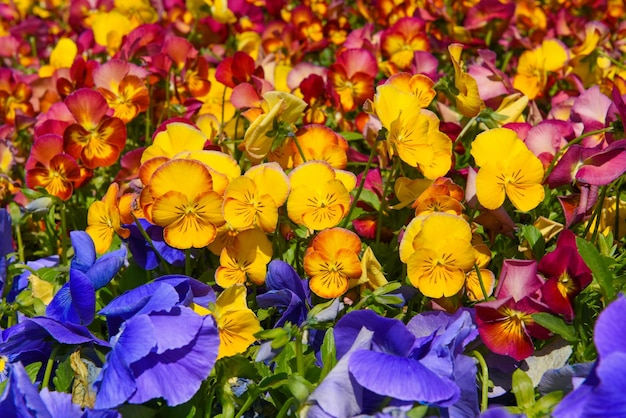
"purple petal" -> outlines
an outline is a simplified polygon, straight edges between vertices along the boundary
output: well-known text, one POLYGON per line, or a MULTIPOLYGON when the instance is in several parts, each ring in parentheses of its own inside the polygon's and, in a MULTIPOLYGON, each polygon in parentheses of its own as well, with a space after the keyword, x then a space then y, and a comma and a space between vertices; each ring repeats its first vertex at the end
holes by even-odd
POLYGON ((0 411, 2 411, 2 416, 26 418, 32 417, 43 418, 53 418, 47 409, 45 404, 40 398, 38 390, 30 379, 21 363, 9 364, 10 374, 9 381, 0 398, 0 411))
POLYGON ((600 384, 595 388, 586 406, 585 411, 586 416, 594 417, 601 416, 608 416, 621 417, 626 416, 626 398, 623 393, 626 393, 626 352, 615 352, 606 357, 601 357, 599 364, 596 370, 597 375, 600 380, 600 384))
POLYGON ((195 338, 202 323, 202 317, 199 315, 189 315, 186 310, 182 313, 180 308, 175 308, 166 313, 155 313, 149 316, 155 330, 158 330, 155 335, 157 344, 156 354, 161 354, 166 351, 180 348, 186 346, 195 338), (177 323, 176 332, 160 332, 160 330, 165 330, 171 327, 172 317, 176 317, 177 323), (185 316, 185 321, 178 320, 181 316, 185 316))
POLYGON ((257 296, 257 303, 259 307, 264 308, 277 307, 281 313, 280 319, 276 322, 275 327, 280 328, 288 321, 294 324, 300 325, 306 318, 307 312, 306 308, 302 300, 293 291, 286 289, 282 289, 284 290, 272 291, 257 296))
POLYGON ((60 323, 52 319, 44 317, 36 317, 26 320, 38 325, 50 335, 54 339, 59 343, 71 345, 78 345, 86 343, 94 343, 103 346, 110 346, 107 342, 101 340, 92 335, 88 329, 85 326, 71 323, 60 323))
MULTIPOLYGON (((155 398, 164 398, 169 406, 175 406, 190 400, 198 390, 203 380, 207 378, 213 367, 216 359, 219 346, 219 338, 214 319, 210 316, 203 317, 197 335, 188 345, 179 349, 169 350, 161 354, 153 352, 131 366, 136 377, 137 391, 130 397, 129 402, 134 403, 142 403, 155 398)), ((178 317, 170 317, 170 324, 161 323, 164 327, 163 332, 175 333, 179 327, 193 315, 198 316, 189 309, 185 308, 178 317)))
POLYGON ((349 370, 358 383, 364 387, 378 394, 401 400, 437 404, 444 406, 450 405, 460 397, 460 389, 451 380, 442 378, 415 360, 408 358, 395 356, 387 353, 360 350, 353 353, 349 360, 349 370))
POLYGON ((337 323, 334 330, 337 358, 341 358, 349 350, 362 328, 365 327, 374 332, 373 343, 373 349, 379 351, 386 352, 401 356, 407 356, 411 350, 415 341, 415 336, 409 332, 404 324, 398 320, 382 317, 369 310, 360 310, 350 312, 340 319, 337 323))
POLYGON ((81 418, 83 413, 80 406, 72 402, 72 394, 68 393, 54 392, 50 392, 47 387, 40 392, 40 397, 53 417, 58 418, 81 418))
POLYGON ((107 285, 123 265, 126 257, 126 250, 124 246, 120 249, 106 254, 99 258, 89 269, 86 273, 92 282, 95 289, 97 290, 107 285))
POLYGON ((305 285, 306 281, 303 281, 292 266, 281 260, 272 260, 269 264, 265 284, 269 290, 279 290, 286 289, 290 290, 298 296, 302 301, 306 301, 307 298, 305 290, 305 285))
POLYGON ((71 231, 70 236, 71 242, 74 249, 74 256, 71 262, 71 268, 73 268, 85 272, 93 265, 96 259, 96 253, 94 244, 92 239, 85 231, 71 231))
POLYGON ((626 297, 621 294, 618 298, 607 306, 600 314, 597 320, 594 331, 594 340, 599 356, 601 359, 616 352, 626 352, 626 321, 623 320, 626 316, 626 297))
POLYGON ((124 364, 129 365, 145 357, 156 347, 157 343, 156 334, 160 332, 154 326, 148 315, 138 315, 125 322, 122 330, 118 337, 114 338, 112 343, 114 351, 118 352, 118 357, 124 364))
POLYGON ((119 354, 117 350, 112 350, 108 355, 101 371, 94 384, 97 392, 95 407, 97 409, 113 408, 126 402, 129 397, 136 391, 136 382, 128 366, 119 358, 119 354))
MULTIPOLYGON (((363 391, 362 387, 353 383, 348 370, 349 360, 354 353, 364 349, 368 349, 372 342, 373 332, 363 327, 354 339, 354 342, 350 348, 309 397, 307 402, 313 401, 327 414, 334 417, 346 417, 353 416, 361 412, 360 402, 363 391)), ((325 416, 322 414, 316 414, 316 416, 325 416)))

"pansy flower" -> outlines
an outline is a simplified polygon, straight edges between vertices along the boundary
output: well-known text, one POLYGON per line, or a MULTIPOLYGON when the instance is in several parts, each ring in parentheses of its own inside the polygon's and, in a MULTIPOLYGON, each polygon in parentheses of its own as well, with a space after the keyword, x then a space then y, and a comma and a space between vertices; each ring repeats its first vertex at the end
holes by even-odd
POLYGON ((397 70, 407 70, 413 62, 415 51, 428 51, 430 48, 426 34, 425 26, 425 22, 421 19, 414 17, 403 17, 382 33, 381 38, 381 49, 383 54, 397 70))
POLYGON ((310 278, 309 284, 312 291, 319 296, 328 299, 340 296, 348 290, 351 279, 357 279, 361 277, 363 271, 359 258, 361 247, 361 241, 355 233, 342 228, 333 228, 324 230, 317 234, 307 249, 304 259, 304 270, 310 278))
POLYGON ((197 161, 185 159, 175 159, 164 164, 155 171, 148 186, 150 194, 153 199, 152 212, 152 220, 154 224, 164 227, 164 237, 166 242, 173 247, 181 249, 204 247, 214 240, 216 233, 216 228, 224 223, 221 210, 222 202, 222 197, 212 189, 212 177, 207 166, 197 161))
POLYGON ((544 172, 542 163, 525 145, 513 130, 503 128, 496 128, 479 134, 472 143, 471 154, 474 158, 477 165, 481 167, 476 177, 476 194, 481 205, 490 210, 494 210, 502 206, 506 195, 518 210, 527 212, 539 205, 544 200, 544 189, 542 185, 544 172))
POLYGON ((463 115, 467 117, 472 117, 477 115, 486 107, 479 93, 477 82, 473 77, 464 70, 461 58, 462 44, 454 43, 448 46, 448 51, 454 67, 454 84, 458 93, 454 96, 456 101, 457 110, 463 115))
POLYGON ((233 179, 229 184, 224 195, 223 213, 225 221, 235 228, 242 230, 258 226, 264 231, 270 233, 275 230, 278 220, 278 209, 287 199, 289 192, 288 178, 277 163, 268 163, 253 167, 243 176, 233 179))
POLYGON ((374 55, 369 51, 365 49, 346 49, 338 54, 336 60, 330 67, 328 71, 328 78, 341 108, 345 113, 353 110, 364 103, 366 99, 371 98, 374 92, 374 79, 378 72, 378 67, 374 55))
POLYGON ((545 277, 546 281, 541 290, 543 302, 555 313, 563 315, 568 322, 574 319, 574 312, 572 304, 573 300, 592 280, 591 272, 579 254, 576 243, 576 235, 570 230, 564 230, 559 234, 555 251, 546 254, 539 262, 538 269, 545 277))
POLYGON ((294 166, 298 166, 307 161, 314 160, 320 160, 328 162, 334 168, 341 169, 345 169, 347 165, 347 159, 348 143, 343 137, 326 126, 314 124, 304 126, 296 132, 295 137, 290 144, 293 154, 294 166))
POLYGON ((458 216, 440 212, 436 212, 420 216, 411 221, 404 234, 400 246, 400 260, 407 264, 407 272, 410 282, 425 295, 432 298, 438 298, 452 296, 461 290, 465 282, 465 275, 475 264, 475 254, 471 242, 472 234, 468 223, 462 218, 458 216))
POLYGON ((564 67, 569 58, 569 54, 565 46, 559 41, 555 39, 548 39, 543 41, 541 45, 532 50, 523 52, 519 60, 517 68, 517 73, 513 80, 513 86, 519 90, 532 100, 542 95, 548 83, 548 73, 558 71, 564 67))
POLYGON ((251 309, 247 305, 246 299, 247 291, 246 286, 242 284, 236 284, 224 290, 218 297, 214 304, 209 304, 208 309, 198 305, 194 305, 194 311, 201 315, 211 315, 215 318, 220 338, 220 344, 217 358, 229 357, 240 353, 244 353, 250 345, 256 341, 256 337, 254 335, 262 330, 259 320, 251 309))
POLYGON ((64 137, 64 147, 67 153, 76 159, 80 160, 87 168, 106 167, 113 165, 118 159, 126 143, 126 127, 120 118, 106 116, 109 108, 104 97, 96 91, 88 89, 80 89, 73 93, 65 99, 65 103, 77 122, 65 128, 64 137))
POLYGON ((129 232, 127 229, 121 226, 120 213, 117 195, 119 188, 118 183, 112 183, 109 187, 105 196, 101 201, 96 201, 89 206, 86 232, 90 235, 93 240, 96 247, 96 251, 101 254, 105 253, 111 245, 115 232, 122 238, 128 238, 129 232))
POLYGON ((63 152, 63 137, 53 134, 46 134, 36 138, 31 149, 30 155, 26 163, 26 185, 32 189, 39 187, 45 188, 47 192, 63 200, 67 200, 71 197, 74 187, 74 182, 78 181, 81 177, 80 168, 73 157, 63 152))
POLYGON ((487 347, 495 353, 509 356, 519 361, 531 356, 534 351, 533 337, 541 339, 546 339, 550 336, 550 332, 535 322, 531 316, 535 313, 548 311, 548 307, 537 299, 536 293, 544 283, 537 273, 537 263, 533 260, 505 260, 503 265, 495 295, 496 299, 475 305, 476 311, 476 319, 480 336, 487 347))
POLYGON ((126 251, 125 247, 96 259, 96 250, 92 238, 84 231, 71 231, 70 236, 75 253, 70 266, 69 279, 54 296, 46 310, 46 315, 58 321, 89 325, 93 320, 95 314, 96 296, 95 292, 108 284, 124 264, 126 256, 126 251))
POLYGON ((215 279, 217 284, 223 288, 227 288, 235 284, 241 284, 246 283, 247 279, 258 285, 263 284, 266 274, 266 268, 272 257, 272 245, 265 233, 259 229, 248 229, 237 234, 232 245, 227 246, 222 249, 220 256, 220 265, 215 272, 215 279))
POLYGON ((108 104, 114 111, 113 116, 119 118, 126 124, 132 120, 141 112, 145 111, 149 105, 150 100, 148 90, 145 85, 143 80, 147 75, 147 71, 135 65, 122 60, 110 60, 96 69, 93 73, 93 77, 94 83, 100 93, 102 93, 108 104))
POLYGON ((347 213, 351 204, 349 192, 356 186, 356 177, 351 173, 333 169, 328 163, 321 161, 310 161, 293 170, 289 175, 289 179, 292 189, 287 204, 288 217, 296 223, 304 225, 311 229, 320 230, 337 226, 347 213), (311 183, 312 178, 317 180, 311 183))

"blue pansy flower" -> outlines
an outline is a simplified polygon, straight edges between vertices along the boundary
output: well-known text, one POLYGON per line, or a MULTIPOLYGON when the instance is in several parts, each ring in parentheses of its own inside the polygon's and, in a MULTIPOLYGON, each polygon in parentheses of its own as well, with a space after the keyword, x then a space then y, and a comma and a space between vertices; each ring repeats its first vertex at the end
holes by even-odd
POLYGON ((626 297, 621 293, 617 299, 607 306, 600 314, 594 327, 594 341, 598 354, 598 358, 586 379, 564 398, 554 411, 553 416, 559 418, 603 416, 621 417, 626 415, 626 398, 624 394, 626 390, 626 323, 623 319, 626 315, 626 297))
POLYGON ((46 316, 65 322, 89 325, 95 317, 96 291, 107 285, 123 265, 126 257, 126 249, 123 247, 119 250, 108 253, 97 259, 94 243, 90 236, 85 231, 71 231, 70 236, 75 254, 70 265, 69 279, 55 295, 46 310, 46 316))
POLYGON ((0 294, 2 294, 4 288, 4 284, 6 279, 7 269, 9 262, 7 259, 8 254, 14 251, 13 249, 12 232, 11 217, 6 209, 2 208, 0 211, 0 294))
MULTIPOLYGON (((471 339, 471 332, 461 339, 454 337, 468 318, 464 316, 460 323, 433 318, 424 318, 414 323, 414 328, 422 329, 421 320, 435 322, 426 335, 415 335, 399 320, 381 317, 372 311, 351 311, 337 322, 334 333, 338 363, 309 398, 310 407, 309 416, 351 416, 376 412, 390 400, 388 406, 399 406, 418 402, 444 408, 450 407, 459 401, 463 392, 455 380, 456 353, 471 339), (449 326, 450 332, 445 332, 449 326)), ((465 375, 468 364, 462 364, 458 373, 465 375)), ((473 370, 475 379, 475 369, 469 368, 469 375, 473 370)), ((475 392, 475 380, 472 384, 475 392)))
POLYGON ((112 408, 125 403, 141 404, 153 399, 163 398, 169 406, 179 405, 189 400, 198 391, 203 380, 207 378, 215 363, 219 347, 219 336, 215 320, 211 315, 200 316, 187 306, 193 302, 203 303, 214 298, 214 294, 198 282, 185 276, 170 276, 129 291, 114 300, 99 312, 107 317, 111 335, 111 350, 106 356, 105 363, 93 386, 97 390, 95 408, 112 408))

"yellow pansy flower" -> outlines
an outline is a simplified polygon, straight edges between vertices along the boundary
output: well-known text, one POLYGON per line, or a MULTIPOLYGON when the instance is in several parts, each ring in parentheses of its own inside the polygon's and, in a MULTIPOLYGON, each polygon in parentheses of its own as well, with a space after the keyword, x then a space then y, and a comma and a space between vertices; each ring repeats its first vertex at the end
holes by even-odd
POLYGON ((128 238, 130 231, 122 227, 117 195, 119 188, 118 183, 112 183, 102 201, 95 201, 89 206, 86 231, 92 239, 94 243, 96 251, 101 254, 105 253, 110 247, 115 233, 124 238, 128 238))
POLYGON ((164 227, 164 239, 170 246, 181 249, 196 248, 201 248, 206 246, 215 239, 217 226, 221 226, 224 222, 221 209, 222 203, 222 197, 212 189, 212 178, 208 168, 199 161, 185 159, 174 159, 164 164, 154 172, 147 187, 148 192, 153 200, 151 213, 152 223, 164 227))
POLYGON ((223 288, 227 288, 236 284, 240 284, 245 283, 248 279, 255 284, 260 285, 264 283, 267 269, 267 264, 271 261, 272 253, 272 245, 264 232, 258 229, 249 229, 239 233, 234 239, 234 243, 222 249, 220 256, 220 264, 215 273, 215 279, 217 284, 223 288))
POLYGON ((544 189, 542 185, 544 170, 542 163, 526 146, 513 130, 505 128, 495 128, 478 135, 472 144, 471 153, 480 169, 476 177, 476 195, 481 205, 490 210, 494 210, 502 206, 506 195, 518 210, 526 212, 536 207, 544 198, 544 189))
POLYGON ((235 228, 241 230, 258 226, 265 232, 273 232, 276 228, 278 217, 278 208, 286 201, 289 190, 288 178, 277 163, 267 163, 252 168, 244 175, 233 180, 225 191, 223 209, 224 219, 235 228))
POLYGON ((309 286, 316 295, 328 299, 340 296, 348 290, 350 281, 361 277, 363 270, 358 255, 361 249, 361 241, 355 233, 342 228, 333 228, 321 231, 312 241, 306 252, 303 262, 306 274, 310 277, 309 286))
POLYGON ((548 72, 554 72, 562 69, 565 65, 569 58, 568 52, 561 42, 555 39, 544 40, 540 46, 530 51, 525 51, 520 57, 517 69, 517 74, 513 80, 513 87, 519 90, 532 100, 541 95, 547 84, 548 72))
POLYGON ((351 173, 339 170, 334 170, 326 161, 310 161, 296 168, 290 173, 289 178, 292 188, 287 205, 288 216, 294 222, 314 230, 320 230, 336 226, 348 212, 351 202, 349 192, 355 187, 356 177, 351 173))
POLYGON ((253 311, 247 306, 246 297, 247 291, 245 285, 234 285, 225 290, 218 296, 214 305, 209 306, 209 309, 195 304, 192 307, 195 312, 201 315, 207 315, 212 314, 216 320, 218 330, 220 339, 220 344, 217 359, 245 352, 250 345, 256 341, 254 335, 262 330, 260 322, 253 311))
POLYGON ((457 111, 467 117, 473 117, 479 114, 485 108, 485 104, 479 94, 478 86, 476 80, 470 75, 464 71, 461 56, 463 45, 456 43, 449 45, 448 49, 454 68, 455 77, 454 78, 454 84, 459 93, 455 95, 457 111))
POLYGON ((407 263, 407 271, 410 282, 426 296, 433 298, 449 297, 458 293, 465 283, 466 273, 473 268, 476 257, 471 242, 472 233, 468 223, 461 217, 455 215, 439 212, 434 212, 414 219, 408 226, 401 243, 400 249, 401 260, 407 263))

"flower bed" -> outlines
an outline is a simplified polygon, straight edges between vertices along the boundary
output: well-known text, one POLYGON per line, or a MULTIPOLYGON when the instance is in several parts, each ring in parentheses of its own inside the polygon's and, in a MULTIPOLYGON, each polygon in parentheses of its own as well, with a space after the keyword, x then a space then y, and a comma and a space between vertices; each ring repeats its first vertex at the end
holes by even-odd
POLYGON ((195 417, 512 416, 545 417, 626 416, 622 375, 626 372, 624 252, 626 201, 621 199, 626 163, 626 27, 623 1, 549 2, 486 0, 462 2, 347 2, 263 0, 147 1, 1 1, 0 6, 0 290, 0 416, 5 417, 195 417))

